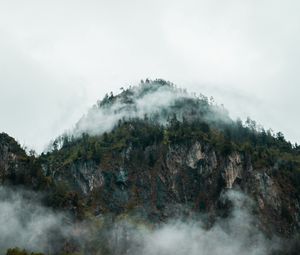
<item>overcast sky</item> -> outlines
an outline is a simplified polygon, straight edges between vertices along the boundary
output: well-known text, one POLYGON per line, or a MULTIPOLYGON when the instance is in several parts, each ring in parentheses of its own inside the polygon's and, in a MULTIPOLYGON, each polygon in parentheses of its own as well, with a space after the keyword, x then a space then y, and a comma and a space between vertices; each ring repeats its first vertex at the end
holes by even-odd
POLYGON ((48 0, 0 0, 0 131, 9 133, 21 143, 41 151, 48 141, 72 126, 86 110, 107 92, 118 92, 120 87, 138 83, 141 78, 163 78, 191 91, 214 97, 217 102, 228 108, 233 118, 239 116, 243 119, 249 116, 268 128, 284 132, 285 136, 293 142, 300 142, 299 126, 300 88, 300 2, 287 0, 194 0, 153 0, 149 1, 139 0, 48 0))

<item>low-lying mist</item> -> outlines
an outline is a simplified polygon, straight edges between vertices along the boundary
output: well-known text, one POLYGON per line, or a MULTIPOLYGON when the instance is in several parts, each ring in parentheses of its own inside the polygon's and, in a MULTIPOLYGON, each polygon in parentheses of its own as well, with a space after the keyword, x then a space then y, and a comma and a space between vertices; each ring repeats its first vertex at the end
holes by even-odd
POLYGON ((53 247, 54 242, 59 249, 61 237, 68 236, 68 229, 64 223, 64 215, 53 211, 52 210, 41 205, 41 199, 40 195, 29 191, 12 189, 6 187, 0 186, 0 253, 5 255, 5 252, 8 248, 19 247, 32 251, 40 251, 44 252, 53 251, 54 245, 53 247))
POLYGON ((241 193, 236 191, 228 191, 222 195, 221 199, 224 203, 226 200, 232 204, 232 210, 227 218, 218 218, 210 229, 205 226, 204 222, 200 220, 182 219, 180 220, 172 219, 166 223, 162 224, 151 229, 131 222, 133 221, 122 220, 114 225, 109 232, 106 244, 110 254, 151 255, 228 255, 262 255, 271 254, 279 247, 278 240, 274 240, 267 239, 259 229, 257 220, 251 213, 252 202, 248 197, 241 193))
MULTIPOLYGON (((66 224, 64 215, 60 213, 54 213, 51 209, 43 207, 38 201, 40 200, 32 193, 22 190, 18 191, 0 187, 0 251, 3 255, 7 249, 16 246, 32 251, 40 251, 50 254, 62 249, 64 242, 69 239, 76 243, 77 251, 86 254, 106 255, 110 254, 119 255, 123 254, 134 255, 240 255, 265 255, 270 254, 279 248, 279 239, 275 238, 271 240, 266 237, 259 228, 259 223, 252 213, 253 203, 247 196, 238 191, 229 190, 221 195, 220 199, 221 203, 231 203, 231 209, 229 215, 225 218, 216 218, 212 226, 208 227, 204 220, 196 220, 189 218, 171 219, 166 222, 155 225, 143 222, 129 216, 119 217, 115 220, 106 220, 110 217, 103 215, 98 216, 93 219, 71 225, 66 224)), ((198 217, 202 219, 207 217, 198 217)))

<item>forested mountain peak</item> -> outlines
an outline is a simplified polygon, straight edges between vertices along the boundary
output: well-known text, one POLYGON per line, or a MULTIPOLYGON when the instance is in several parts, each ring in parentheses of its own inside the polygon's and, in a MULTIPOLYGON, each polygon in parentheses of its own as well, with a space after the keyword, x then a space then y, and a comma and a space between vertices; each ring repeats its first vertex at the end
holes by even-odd
POLYGON ((176 87, 173 83, 158 79, 152 81, 147 79, 136 86, 131 86, 127 89, 121 88, 122 92, 118 95, 106 94, 104 98, 91 108, 89 112, 81 118, 72 132, 75 136, 79 136, 83 133, 87 133, 93 135, 98 135, 111 130, 119 121, 133 119, 143 119, 147 118, 153 122, 165 125, 169 119, 175 115, 178 120, 182 121, 183 119, 188 120, 201 119, 212 122, 225 121, 230 121, 228 114, 224 108, 213 103, 213 101, 202 95, 198 96, 194 93, 189 94, 186 90, 176 87))
MULTIPOLYGON (((275 133, 265 129, 249 118, 245 122, 231 119, 225 108, 204 96, 191 94, 169 82, 159 79, 154 81, 146 80, 135 86, 124 89, 117 95, 107 95, 93 106, 86 115, 81 118, 75 127, 55 140, 50 150, 37 157, 33 154, 28 156, 15 141, 6 134, 0 134, 0 148, 6 148, 0 161, 1 182, 5 185, 37 190, 44 193, 43 205, 54 210, 67 213, 68 224, 72 231, 54 242, 45 238, 43 245, 39 250, 46 251, 49 243, 56 251, 82 251, 86 254, 144 254, 133 245, 133 241, 140 242, 130 231, 135 228, 134 233, 148 233, 172 219, 194 222, 201 218, 205 227, 197 228, 196 235, 200 229, 204 233, 213 233, 215 225, 222 229, 220 233, 229 233, 226 238, 233 238, 232 233, 238 233, 238 246, 233 247, 238 250, 241 242, 250 242, 246 254, 252 254, 252 243, 257 244, 253 236, 268 236, 259 247, 262 255, 265 248, 272 254, 274 247, 265 244, 277 235, 283 238, 293 238, 300 230, 300 146, 286 141, 282 133, 275 133), (77 225, 84 224, 89 234, 88 240, 84 239, 86 232, 78 230, 77 225), (142 226, 148 231, 140 232, 136 226, 142 226), (241 223, 240 214, 246 221, 241 223)), ((218 230, 213 236, 217 239, 220 234, 218 230)), ((0 246, 9 248, 0 242, 0 246)), ((60 227, 54 231, 61 232, 60 227)), ((20 252, 13 249, 9 252, 20 252)), ((188 225, 188 232, 192 227, 188 225)))

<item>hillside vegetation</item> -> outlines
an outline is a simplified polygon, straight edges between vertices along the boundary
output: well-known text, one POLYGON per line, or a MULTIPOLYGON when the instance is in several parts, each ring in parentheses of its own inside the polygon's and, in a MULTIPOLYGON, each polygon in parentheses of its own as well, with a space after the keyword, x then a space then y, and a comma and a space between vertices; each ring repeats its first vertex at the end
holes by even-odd
MULTIPOLYGON (((144 226, 160 224, 174 218, 198 217, 199 213, 207 215, 207 229, 219 218, 227 218, 233 205, 229 202, 223 203, 220 199, 227 190, 239 190, 254 200, 250 212, 259 220, 258 227, 267 237, 278 236, 285 238, 294 238, 300 228, 300 147, 286 140, 281 132, 277 133, 265 129, 249 118, 244 123, 240 120, 232 120, 224 107, 202 95, 191 94, 169 82, 159 79, 142 81, 139 85, 122 90, 118 95, 108 94, 85 114, 73 129, 54 140, 48 151, 36 156, 32 153, 28 156, 14 139, 5 134, 0 134, 0 177, 2 184, 15 187, 19 185, 43 193, 42 203, 46 206, 58 211, 68 212, 69 221, 75 223, 82 222, 96 226, 84 248, 71 238, 66 238, 65 243, 60 249, 66 252, 83 252, 87 254, 114 254, 109 247, 99 245, 99 235, 104 240, 102 229, 108 229, 111 223, 121 218, 134 218, 135 224, 144 226)), ((18 248, 9 250, 7 254, 28 254, 18 248)))

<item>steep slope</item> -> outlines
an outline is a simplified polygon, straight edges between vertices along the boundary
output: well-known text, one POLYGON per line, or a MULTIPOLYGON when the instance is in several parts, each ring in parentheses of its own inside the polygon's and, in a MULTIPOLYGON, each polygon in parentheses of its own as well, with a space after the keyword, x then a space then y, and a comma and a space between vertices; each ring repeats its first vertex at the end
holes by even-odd
POLYGON ((56 140, 53 151, 41 157, 43 168, 55 183, 64 185, 82 197, 87 208, 97 215, 109 212, 114 213, 134 212, 151 221, 161 221, 185 211, 207 212, 214 218, 226 213, 226 207, 219 202, 220 195, 227 189, 238 188, 253 198, 256 204, 254 212, 261 219, 261 226, 267 233, 276 233, 287 236, 291 235, 299 229, 299 179, 299 148, 285 141, 281 133, 274 135, 256 126, 255 122, 248 120, 244 125, 239 121, 232 121, 224 109, 209 102, 206 97, 190 95, 162 80, 148 82, 127 90, 116 96, 107 96, 84 117, 80 120, 75 130, 75 136, 62 136, 56 140), (143 110, 139 109, 142 101, 146 104, 143 110), (157 102, 167 98, 166 102, 157 102))
POLYGON ((0 180, 1 184, 16 184, 28 186, 37 189, 44 185, 45 180, 45 176, 42 174, 40 166, 37 159, 33 156, 28 156, 18 143, 11 137, 5 133, 0 133, 0 180))

